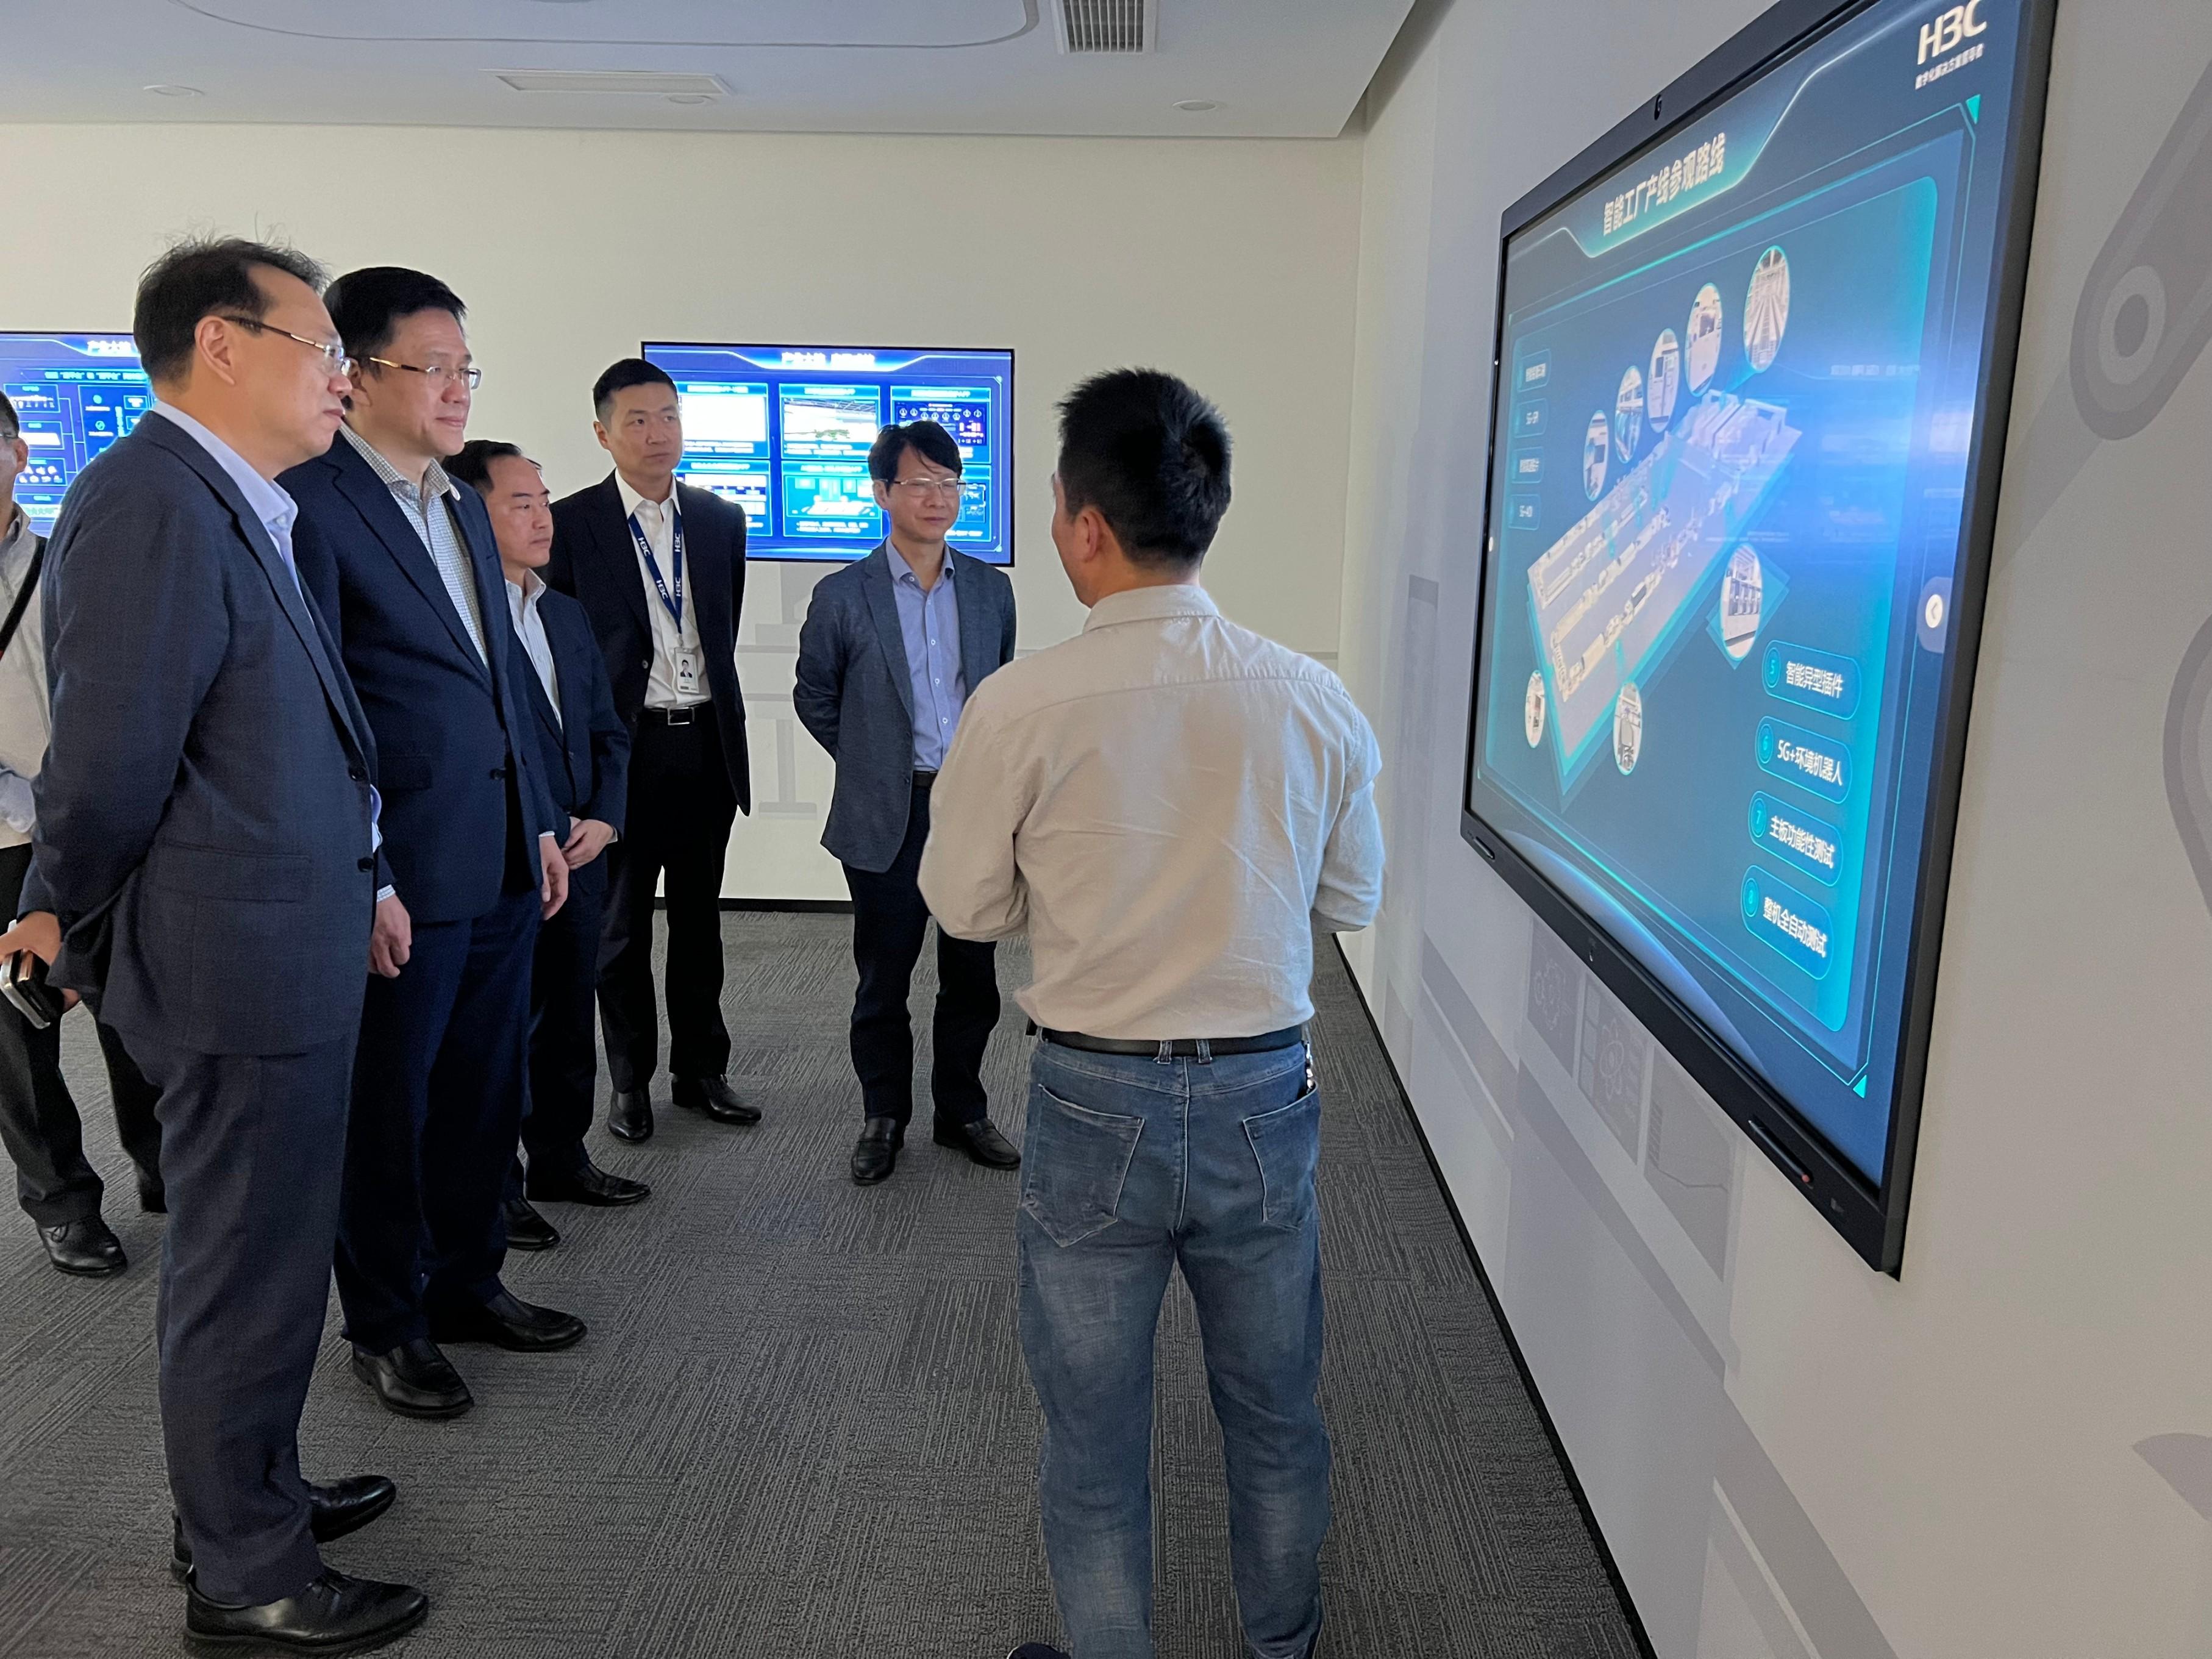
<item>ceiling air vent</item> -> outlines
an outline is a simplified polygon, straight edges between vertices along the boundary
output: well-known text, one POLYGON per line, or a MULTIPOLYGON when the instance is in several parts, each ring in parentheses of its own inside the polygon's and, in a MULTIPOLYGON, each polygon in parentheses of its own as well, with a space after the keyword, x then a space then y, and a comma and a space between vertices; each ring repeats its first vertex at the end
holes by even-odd
POLYGON ((634 71, 507 70, 493 72, 496 78, 520 93, 571 93, 717 99, 727 95, 729 88, 720 78, 708 75, 634 71))
POLYGON ((1070 54, 1138 54, 1152 50, 1155 39, 1157 0, 1055 0, 1061 51, 1070 54))

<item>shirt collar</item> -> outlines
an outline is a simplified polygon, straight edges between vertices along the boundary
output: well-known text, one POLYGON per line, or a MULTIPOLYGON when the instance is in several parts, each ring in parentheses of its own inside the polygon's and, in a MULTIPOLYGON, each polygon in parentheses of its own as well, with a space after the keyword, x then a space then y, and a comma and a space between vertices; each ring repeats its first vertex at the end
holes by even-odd
POLYGON ((232 447, 196 419, 176 408, 157 400, 149 411, 165 419, 202 447, 240 489, 248 506, 275 539, 282 543, 288 536, 298 513, 295 501, 281 486, 258 474, 232 447))
POLYGON ((641 506, 651 506, 657 512, 673 507, 676 501, 676 486, 672 484, 667 499, 664 502, 650 503, 617 471, 615 475, 625 518, 636 514, 641 506))
MULTIPOLYGON (((910 564, 888 537, 883 545, 891 566, 893 581, 906 580, 919 588, 919 580, 910 564)), ((950 580, 954 575, 954 562, 948 544, 940 570, 940 580, 950 580)))
POLYGON ((1203 588, 1193 584, 1171 584, 1126 590, 1102 599, 1091 608, 1085 624, 1085 632, 1127 623, 1164 620, 1185 617, 1209 617, 1219 616, 1218 607, 1203 588))
POLYGON ((422 504, 437 495, 458 498, 458 490, 439 462, 434 459, 428 463, 420 489, 405 477, 382 453, 347 424, 340 427, 343 435, 390 488, 422 504))
POLYGON ((507 582, 510 595, 518 608, 533 608, 539 599, 547 590, 547 586, 535 569, 525 569, 522 582, 518 583, 510 579, 507 582))
POLYGON ((0 528, 0 556, 3 556, 19 543, 28 539, 32 528, 27 514, 19 504, 11 500, 7 501, 9 514, 3 528, 0 528))

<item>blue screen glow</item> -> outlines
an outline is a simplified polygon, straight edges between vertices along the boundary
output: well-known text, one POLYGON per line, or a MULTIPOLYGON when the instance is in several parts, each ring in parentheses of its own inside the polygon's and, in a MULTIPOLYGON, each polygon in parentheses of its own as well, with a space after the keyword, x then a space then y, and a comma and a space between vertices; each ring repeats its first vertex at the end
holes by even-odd
POLYGON ((88 461, 131 430, 152 401, 151 389, 129 335, 0 333, 0 387, 16 410, 29 459, 27 470, 16 483, 16 499, 38 530, 51 531, 66 489, 88 461))

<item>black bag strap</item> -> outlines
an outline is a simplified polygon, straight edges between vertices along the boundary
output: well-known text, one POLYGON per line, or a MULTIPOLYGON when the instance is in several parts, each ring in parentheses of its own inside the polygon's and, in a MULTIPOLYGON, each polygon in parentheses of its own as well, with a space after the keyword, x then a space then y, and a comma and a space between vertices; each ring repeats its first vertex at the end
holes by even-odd
POLYGON ((3 658, 14 639, 37 587, 47 545, 41 538, 35 546, 23 580, 3 623, 0 623, 0 658, 3 658))

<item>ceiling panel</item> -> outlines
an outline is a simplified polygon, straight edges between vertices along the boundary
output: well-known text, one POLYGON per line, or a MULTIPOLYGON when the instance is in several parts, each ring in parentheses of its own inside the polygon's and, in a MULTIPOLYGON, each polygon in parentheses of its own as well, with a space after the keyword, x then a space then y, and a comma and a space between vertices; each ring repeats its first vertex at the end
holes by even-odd
POLYGON ((74 0, 45 5, 1 1, 0 122, 158 121, 401 125, 594 129, 1131 136, 1333 137, 1343 131, 1413 0, 1158 0, 1153 49, 1139 54, 1072 55, 1061 51, 1055 0, 74 0), (707 77, 713 92, 519 91, 501 71, 590 72, 619 81, 623 72, 707 77))

